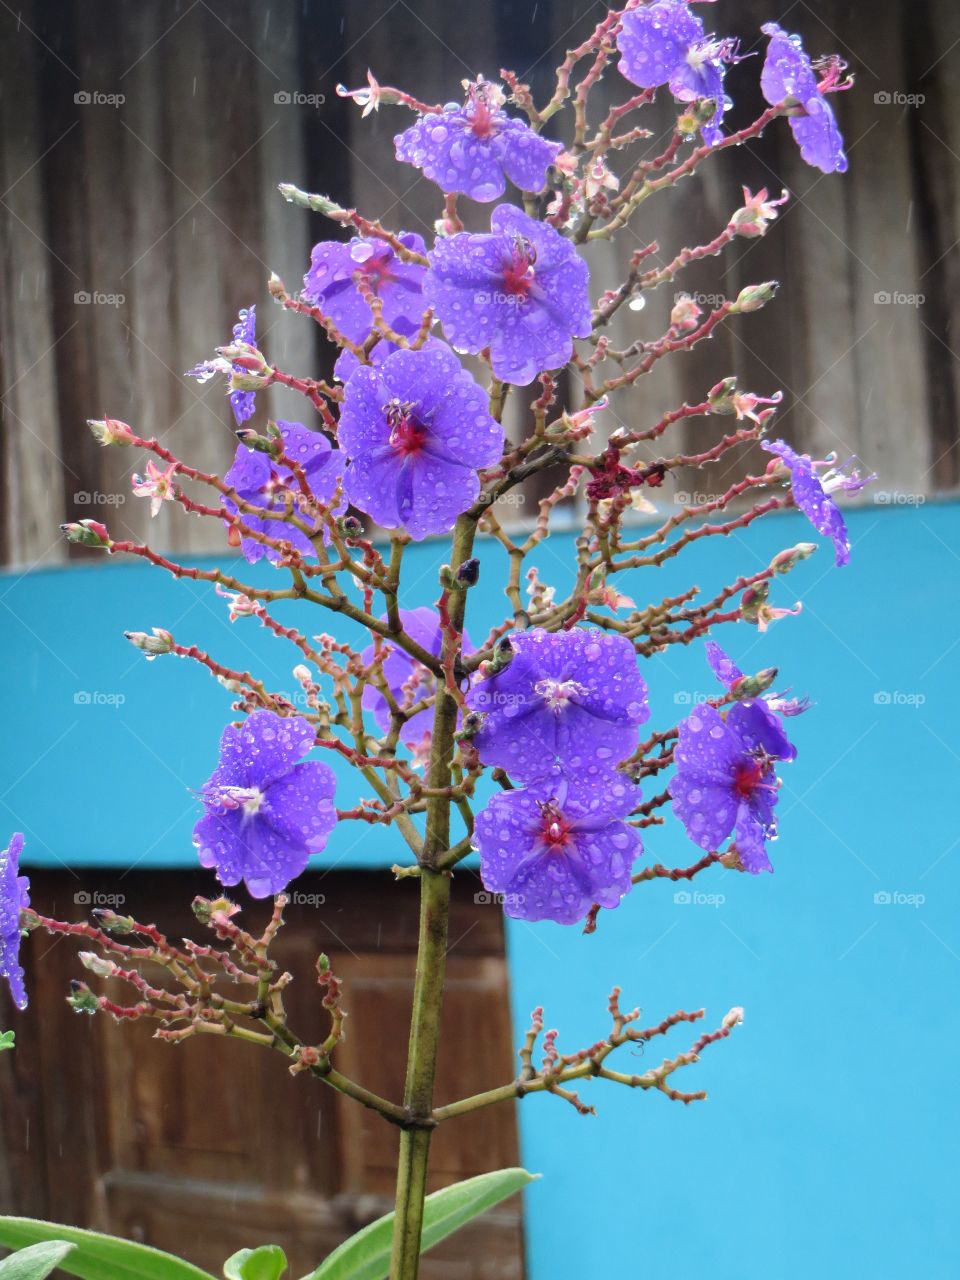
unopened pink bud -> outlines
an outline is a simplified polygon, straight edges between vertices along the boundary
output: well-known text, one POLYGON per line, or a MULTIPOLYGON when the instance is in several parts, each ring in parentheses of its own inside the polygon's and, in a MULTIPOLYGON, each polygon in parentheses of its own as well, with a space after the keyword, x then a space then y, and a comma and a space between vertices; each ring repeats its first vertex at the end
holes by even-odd
POLYGON ((88 420, 87 424, 100 445, 108 446, 112 445, 123 446, 133 444, 137 438, 135 434, 127 424, 121 421, 108 418, 102 420, 88 420))

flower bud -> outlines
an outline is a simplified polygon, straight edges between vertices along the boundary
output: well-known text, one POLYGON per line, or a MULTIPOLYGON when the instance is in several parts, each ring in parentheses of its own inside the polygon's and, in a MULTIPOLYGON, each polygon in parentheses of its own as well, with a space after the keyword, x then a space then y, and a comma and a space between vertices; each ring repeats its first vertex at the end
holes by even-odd
POLYGON ((135 922, 132 917, 120 915, 111 909, 107 908, 96 908, 91 913, 100 927, 108 932, 119 935, 126 935, 135 931, 135 922))
POLYGON ((457 574, 457 579, 463 586, 470 587, 476 585, 479 580, 480 572, 480 560, 474 557, 463 562, 458 569, 457 574))
POLYGON ((720 413, 731 413, 735 412, 732 399, 736 392, 737 380, 734 375, 723 379, 712 387, 708 393, 707 400, 713 412, 720 413))
POLYGON ((125 632, 124 637, 136 648, 148 654, 148 659, 152 659, 159 655, 169 653, 173 650, 174 640, 170 632, 159 628, 152 628, 152 635, 144 632, 125 632))
POLYGON ((235 431, 236 438, 246 447, 272 456, 276 456, 278 449, 276 441, 266 436, 261 435, 252 428, 242 428, 235 431))
POLYGON ((766 605, 769 593, 769 589, 766 583, 761 583, 754 587, 751 587, 744 591, 741 597, 740 604, 741 613, 744 620, 750 622, 757 622, 761 608, 766 605))
POLYGON ((769 567, 774 572, 780 574, 786 574, 796 566, 799 562, 808 558, 817 550, 816 544, 808 543, 800 543, 793 547, 779 552, 773 559, 769 567))
POLYGON ((360 537, 363 532, 363 526, 360 520, 352 516, 346 516, 337 520, 337 527, 342 536, 350 539, 360 537))
POLYGON ((732 309, 737 313, 743 314, 759 310, 773 299, 779 286, 778 281, 769 281, 761 284, 748 286, 742 289, 732 309))
POLYGON ((137 438, 132 430, 126 423, 106 417, 104 420, 87 420, 87 424, 98 443, 105 446, 115 445, 124 446, 132 444, 137 438))
POLYGON ((271 379, 269 375, 259 375, 252 373, 239 372, 233 371, 230 377, 230 391, 259 391, 270 385, 271 379))
POLYGON ((85 519, 78 522, 69 522, 59 526, 69 542, 86 546, 109 549, 112 544, 107 528, 101 522, 91 519, 85 519))
POLYGON ((771 687, 777 676, 778 668, 767 668, 751 676, 743 676, 736 680, 730 687, 730 692, 736 699, 748 699, 758 697, 771 687))
POLYGON ((118 966, 112 961, 94 952, 85 951, 78 954, 78 958, 83 966, 98 977, 109 978, 116 974, 118 966))
POLYGON ((299 664, 293 668, 292 673, 295 680, 302 684, 308 682, 312 682, 312 675, 308 667, 304 664, 299 664))
POLYGON ((738 1025, 742 1024, 744 1017, 744 1009, 741 1007, 734 1007, 724 1017, 721 1024, 721 1028, 728 1031, 738 1025))
POLYGON ((86 984, 77 980, 70 980, 70 993, 67 997, 67 1002, 75 1012, 93 1015, 99 1010, 99 999, 86 984))

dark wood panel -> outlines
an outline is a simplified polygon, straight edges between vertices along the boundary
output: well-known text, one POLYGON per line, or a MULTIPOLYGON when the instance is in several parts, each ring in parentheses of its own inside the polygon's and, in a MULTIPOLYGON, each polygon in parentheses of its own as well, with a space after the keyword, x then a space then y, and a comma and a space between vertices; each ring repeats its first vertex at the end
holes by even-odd
MULTIPOLYGON (((290 1075, 282 1058, 247 1044, 199 1038, 174 1046, 157 1043, 148 1024, 118 1025, 107 1017, 76 1016, 63 1001, 70 979, 82 975, 75 942, 34 935, 23 947, 32 1006, 18 1016, 4 997, 0 1018, 17 1029, 17 1050, 0 1057, 0 1209, 105 1229, 180 1253, 216 1273, 231 1251, 272 1240, 287 1249, 293 1274, 302 1274, 352 1231, 391 1208, 397 1131, 315 1079, 290 1075)), ((326 1024, 313 975, 317 953, 323 949, 343 980, 348 1036, 336 1054, 339 1067, 376 1091, 400 1097, 407 1044, 417 926, 417 886, 395 883, 390 873, 334 873, 303 876, 274 955, 295 977, 285 996, 290 1024, 306 1042, 322 1038, 326 1024)), ((463 874, 455 882, 443 1053, 439 1069, 438 1098, 441 1102, 501 1082, 514 1072, 501 915, 498 909, 474 903, 475 878, 463 874)), ((210 940, 188 909, 192 897, 215 887, 203 872, 32 872, 34 904, 45 913, 78 920, 104 895, 123 895, 117 909, 157 920, 170 936, 210 940)), ((438 1250, 424 1276, 485 1280, 522 1276, 521 1206, 518 1201, 438 1250)), ((437 1133, 431 1187, 518 1162, 516 1123, 512 1106, 451 1124, 437 1133)), ((250 927, 265 923, 268 907, 249 903, 250 927)))

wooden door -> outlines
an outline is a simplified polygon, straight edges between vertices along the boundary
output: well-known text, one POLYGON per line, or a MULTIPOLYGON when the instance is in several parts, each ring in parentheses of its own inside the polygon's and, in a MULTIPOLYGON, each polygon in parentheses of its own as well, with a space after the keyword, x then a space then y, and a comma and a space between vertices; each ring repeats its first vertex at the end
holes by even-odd
MULTIPOLYGON (((275 1241, 287 1251, 293 1277, 305 1273, 347 1235, 391 1207, 398 1134, 392 1127, 311 1077, 291 1077, 281 1056, 241 1043, 195 1037, 176 1047, 152 1040, 152 1026, 75 1015, 64 1001, 70 979, 83 975, 73 942, 35 935, 23 944, 31 1007, 18 1016, 4 996, 3 1025, 16 1027, 17 1049, 0 1057, 0 1212, 33 1215, 109 1231, 177 1252, 218 1275, 224 1259, 240 1247, 275 1241)), ((313 874, 302 878, 275 951, 278 961, 295 976, 286 1001, 291 1024, 308 1043, 322 1036, 325 1022, 314 977, 315 955, 325 950, 345 984, 348 1035, 336 1059, 343 1070, 383 1095, 401 1097, 412 988, 417 907, 416 884, 395 885, 387 872, 313 874)), ((467 873, 455 881, 443 1050, 438 1079, 439 1103, 505 1081, 515 1072, 508 1012, 502 921, 498 908, 474 903, 475 880, 467 873)), ((31 876, 36 909, 66 919, 81 919, 97 895, 123 895, 120 910, 157 921, 170 936, 209 940, 188 909, 194 893, 211 893, 210 877, 190 872, 74 873, 37 871, 31 876)), ((520 1203, 514 1201, 427 1256, 423 1280, 509 1280, 523 1276, 520 1203)), ((451 1123, 435 1135, 431 1190, 480 1172, 518 1163, 515 1115, 509 1105, 451 1123)), ((262 902, 249 911, 251 926, 266 915, 262 902)))

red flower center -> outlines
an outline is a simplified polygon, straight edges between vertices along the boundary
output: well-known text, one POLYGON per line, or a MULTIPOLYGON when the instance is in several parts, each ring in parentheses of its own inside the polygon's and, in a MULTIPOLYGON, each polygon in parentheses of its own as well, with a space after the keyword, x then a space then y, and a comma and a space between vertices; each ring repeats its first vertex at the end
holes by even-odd
POLYGON ((414 405, 394 400, 386 407, 386 416, 390 429, 389 445, 397 452, 405 456, 417 453, 422 449, 427 435, 427 430, 416 418, 413 411, 414 405))
POLYGON ((511 260, 504 266, 502 279, 504 292, 511 296, 520 298, 527 297, 534 280, 534 264, 537 256, 535 247, 519 235, 514 238, 511 260))
POLYGON ((734 788, 739 797, 745 800, 749 799, 755 790, 762 785, 765 772, 764 764, 757 760, 752 760, 738 766, 734 778, 734 788))
POLYGON ((541 805, 539 836, 549 852, 561 852, 571 843, 572 835, 572 827, 554 800, 541 805))

